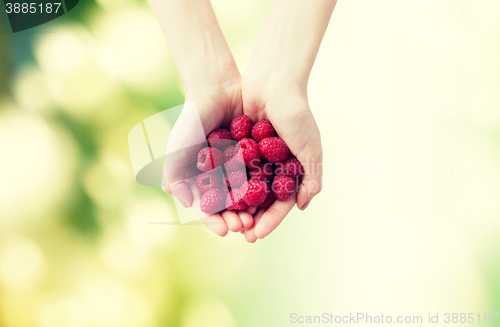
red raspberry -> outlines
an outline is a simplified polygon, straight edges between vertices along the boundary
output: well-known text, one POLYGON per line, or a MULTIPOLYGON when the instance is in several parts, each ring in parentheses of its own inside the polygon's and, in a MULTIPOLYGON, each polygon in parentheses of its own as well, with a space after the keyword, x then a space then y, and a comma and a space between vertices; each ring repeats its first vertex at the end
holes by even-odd
POLYGON ((236 148, 235 146, 228 146, 223 152, 223 156, 224 162, 227 162, 234 157, 235 152, 236 148))
POLYGON ((200 207, 203 212, 208 214, 212 214, 220 211, 224 209, 225 205, 226 193, 218 189, 212 189, 203 194, 202 199, 201 197, 200 207))
POLYGON ((204 171, 209 171, 214 169, 218 167, 222 164, 223 160, 222 152, 216 148, 206 147, 199 151, 197 161, 197 166, 199 170, 204 171))
POLYGON ((259 143, 259 150, 266 160, 272 163, 280 163, 284 161, 288 158, 290 152, 288 147, 282 139, 278 137, 270 137, 266 138, 259 143))
POLYGON ((252 136, 255 141, 258 142, 262 141, 263 139, 271 137, 276 135, 276 134, 275 130, 270 122, 266 120, 263 120, 258 122, 253 126, 252 131, 252 136))
POLYGON ((230 125, 230 131, 233 139, 237 141, 238 141, 244 138, 249 138, 251 134, 252 128, 252 122, 249 117, 245 115, 240 115, 242 116, 235 117, 232 121, 230 125))
MULTIPOLYGON (((235 158, 234 157, 237 152, 236 146, 230 146, 225 149, 223 153, 224 163, 224 169, 227 171, 233 171, 241 169, 244 167, 239 161, 235 158)), ((237 156, 241 157, 242 155, 240 154, 237 156)))
POLYGON ((230 146, 233 141, 231 134, 228 129, 216 129, 209 134, 207 138, 208 143, 211 147, 215 147, 220 149, 222 150, 229 146, 230 146))
POLYGON ((245 168, 237 170, 228 172, 223 176, 223 180, 226 184, 228 188, 240 188, 243 183, 247 181, 247 177, 245 168))
POLYGON ((246 182, 242 185, 240 189, 240 193, 245 203, 252 207, 257 207, 263 203, 267 196, 269 189, 266 183, 262 181, 255 180, 251 180, 246 182))
POLYGON ((244 164, 249 167, 252 165, 257 165, 260 161, 260 156, 258 144, 254 140, 247 138, 243 138, 245 139, 240 140, 236 146, 237 152, 235 156, 238 161, 244 164))
POLYGON ((199 190, 203 193, 209 191, 209 190, 218 188, 221 184, 221 177, 218 173, 214 172, 209 172, 211 173, 203 173, 197 176, 196 183, 199 190))
POLYGON ((274 202, 276 199, 276 195, 275 197, 274 192, 269 192, 266 198, 262 204, 261 203, 260 208, 262 208, 266 209, 270 207, 274 202))
POLYGON ((270 163, 262 163, 262 161, 259 165, 255 166, 256 165, 251 165, 249 172, 250 179, 254 180, 258 180, 268 182, 272 179, 273 171, 273 165, 270 163))
POLYGON ((278 175, 274 177, 272 186, 271 188, 275 195, 278 200, 285 200, 290 197, 293 193, 295 189, 296 185, 296 183, 294 179, 285 175, 278 175))
POLYGON ((304 175, 304 169, 300 162, 294 157, 292 156, 285 161, 285 162, 277 164, 276 167, 276 174, 279 175, 286 175, 292 178, 295 178, 304 175))
POLYGON ((248 206, 243 200, 240 193, 240 189, 236 188, 230 191, 227 196, 226 199, 225 205, 227 210, 245 210, 249 207, 248 206))

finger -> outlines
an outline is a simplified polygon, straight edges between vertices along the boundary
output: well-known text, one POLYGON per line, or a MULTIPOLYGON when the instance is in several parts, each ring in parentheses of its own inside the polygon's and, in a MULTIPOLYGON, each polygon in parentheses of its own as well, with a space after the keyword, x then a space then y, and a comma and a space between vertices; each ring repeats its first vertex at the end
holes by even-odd
POLYGON ((196 157, 197 150, 203 146, 199 144, 194 146, 193 146, 170 153, 167 153, 164 158, 164 163, 162 183, 162 188, 165 192, 173 195, 184 207, 188 208, 192 206, 193 197, 188 187, 185 182, 189 179, 192 179, 200 173, 192 159, 196 157))
MULTIPOLYGON (((199 189, 198 188, 194 179, 187 179, 186 182, 190 188, 193 198, 192 204, 191 208, 194 212, 200 219, 206 217, 207 213, 203 212, 201 209, 201 203, 202 195, 203 195, 199 189)), ((217 213, 212 213, 215 214, 219 214, 217 213)))
POLYGON ((250 243, 255 243, 258 238, 255 235, 254 231, 253 231, 248 230, 244 232, 244 236, 246 241, 250 243))
POLYGON ((162 190, 166 193, 168 194, 172 194, 170 188, 168 184, 163 184, 162 186, 162 190))
POLYGON ((228 227, 226 223, 220 214, 213 214, 208 216, 201 218, 201 220, 207 228, 216 234, 222 237, 224 237, 228 232, 228 227))
MULTIPOLYGON (((165 164, 162 180, 162 187, 163 191, 174 196, 185 208, 191 207, 193 203, 193 195, 192 188, 187 183, 188 179, 178 178, 176 182, 169 183, 167 177, 167 167, 165 164)), ((186 176, 196 176, 200 171, 195 171, 196 167, 192 166, 188 166, 183 172, 186 176)), ((174 178, 172 174, 171 178, 174 178)))
POLYGON ((319 153, 313 154, 303 157, 296 157, 301 163, 304 169, 305 174, 302 178, 302 185, 299 187, 297 197, 297 206, 300 210, 304 210, 309 204, 312 199, 321 191, 322 187, 322 156, 321 152, 319 153))
POLYGON ((169 185, 170 186, 171 194, 186 208, 192 207, 191 206, 193 202, 193 195, 191 190, 188 184, 184 181, 180 181, 169 185))
POLYGON ((265 212, 260 220, 258 224, 255 225, 255 234, 257 238, 261 239, 265 237, 271 233, 275 229, 276 229, 285 217, 292 209, 295 204, 296 200, 296 193, 294 192, 287 200, 283 201, 275 201, 265 212))
POLYGON ((322 189, 322 176, 318 175, 304 175, 303 178, 302 183, 298 190, 297 199, 297 207, 301 210, 305 210, 311 201, 322 189))
POLYGON ((241 230, 243 226, 243 224, 241 220, 239 215, 237 213, 233 211, 226 210, 221 214, 229 229, 233 232, 237 232, 241 230))
POLYGON ((251 228, 252 227, 254 223, 254 219, 252 215, 246 211, 238 211, 238 214, 241 220, 243 225, 243 229, 247 230, 251 228))
POLYGON ((251 215, 255 214, 256 210, 257 212, 257 207, 249 207, 245 210, 251 215))
POLYGON ((244 235, 247 242, 251 243, 255 243, 258 238, 257 237, 255 234, 255 227, 258 223, 266 210, 264 209, 259 209, 256 213, 254 217, 254 224, 251 229, 246 230, 244 235))
POLYGON ((170 187, 167 180, 166 176, 167 172, 165 164, 164 166, 162 180, 162 188, 164 192, 168 194, 172 194, 171 191, 170 187))

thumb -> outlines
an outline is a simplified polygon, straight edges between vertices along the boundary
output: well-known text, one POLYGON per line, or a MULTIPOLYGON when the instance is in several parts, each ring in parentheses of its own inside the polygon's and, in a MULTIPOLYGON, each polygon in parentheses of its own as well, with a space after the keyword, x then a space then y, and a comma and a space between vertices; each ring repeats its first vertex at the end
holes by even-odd
POLYGON ((166 169, 164 169, 164 174, 162 182, 162 188, 164 192, 170 194, 176 198, 185 208, 191 207, 193 201, 193 197, 192 192, 188 184, 184 180, 180 180, 173 183, 169 183, 166 177, 166 169))
POLYGON ((300 210, 304 210, 308 206, 310 202, 322 189, 322 177, 323 173, 322 164, 322 157, 321 148, 319 148, 319 153, 313 154, 303 157, 296 157, 301 163, 303 165, 305 174, 302 179, 302 183, 298 191, 297 198, 297 206, 300 210))
POLYGON ((191 207, 193 200, 193 195, 189 186, 185 181, 178 181, 178 182, 171 184, 170 185, 171 194, 186 208, 187 208, 191 207))

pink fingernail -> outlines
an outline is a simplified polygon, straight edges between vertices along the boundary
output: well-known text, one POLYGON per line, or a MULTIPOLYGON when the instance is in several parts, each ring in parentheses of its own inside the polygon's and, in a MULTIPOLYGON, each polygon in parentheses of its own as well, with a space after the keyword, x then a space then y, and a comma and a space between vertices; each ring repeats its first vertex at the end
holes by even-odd
POLYGON ((310 199, 309 201, 308 201, 302 206, 301 210, 305 210, 309 205, 311 201, 310 199))
POLYGON ((181 204, 183 206, 186 208, 188 208, 187 204, 183 201, 179 199, 178 200, 181 204))

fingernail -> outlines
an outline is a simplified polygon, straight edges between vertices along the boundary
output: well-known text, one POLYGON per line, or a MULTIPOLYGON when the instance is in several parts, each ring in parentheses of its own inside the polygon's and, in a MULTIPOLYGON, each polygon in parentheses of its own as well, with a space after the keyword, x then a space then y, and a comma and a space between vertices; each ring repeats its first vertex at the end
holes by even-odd
POLYGON ((179 199, 178 200, 181 204, 183 206, 186 208, 188 208, 187 204, 183 201, 179 199))
POLYGON ((309 205, 311 201, 310 199, 309 201, 308 201, 302 206, 301 210, 305 210, 309 205))

